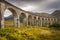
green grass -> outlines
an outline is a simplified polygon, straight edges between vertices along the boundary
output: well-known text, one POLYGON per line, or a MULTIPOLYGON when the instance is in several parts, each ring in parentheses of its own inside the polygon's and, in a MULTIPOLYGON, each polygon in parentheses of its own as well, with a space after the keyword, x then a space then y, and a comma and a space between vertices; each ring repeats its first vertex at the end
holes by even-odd
MULTIPOLYGON (((39 27, 27 26, 29 27, 21 25, 21 27, 20 28, 16 28, 12 26, 8 26, 5 24, 7 27, 3 28, 5 29, 0 29, 0 40, 60 40, 60 30, 51 28, 43 27, 39 27)), ((10 21, 9 23, 11 23, 10 21)))

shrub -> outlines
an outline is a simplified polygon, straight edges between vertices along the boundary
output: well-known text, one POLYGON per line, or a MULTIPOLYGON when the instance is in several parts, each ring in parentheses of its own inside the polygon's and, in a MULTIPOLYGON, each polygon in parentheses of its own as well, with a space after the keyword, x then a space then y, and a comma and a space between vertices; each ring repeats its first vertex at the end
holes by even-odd
POLYGON ((60 23, 53 23, 53 24, 48 27, 60 28, 60 23))

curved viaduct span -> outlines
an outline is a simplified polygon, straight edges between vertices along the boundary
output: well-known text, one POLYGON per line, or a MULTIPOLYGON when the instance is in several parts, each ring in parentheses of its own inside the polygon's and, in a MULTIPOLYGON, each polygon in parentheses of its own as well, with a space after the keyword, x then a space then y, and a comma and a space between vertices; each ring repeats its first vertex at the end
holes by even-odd
MULTIPOLYGON (((54 18, 41 17, 37 15, 33 14, 30 13, 19 8, 11 4, 6 1, 2 0, 0 0, 0 28, 4 28, 4 13, 6 9, 10 10, 12 13, 14 17, 14 25, 15 27, 19 27, 20 23, 19 16, 20 18, 20 16, 24 18, 23 20, 23 24, 24 22, 27 27, 29 25, 34 26, 42 26, 46 24, 46 26, 47 26, 53 23, 53 21, 54 23, 54 18), (51 19, 52 19, 52 20, 51 21, 51 19)), ((58 21, 58 19, 55 20, 56 21, 58 21)))

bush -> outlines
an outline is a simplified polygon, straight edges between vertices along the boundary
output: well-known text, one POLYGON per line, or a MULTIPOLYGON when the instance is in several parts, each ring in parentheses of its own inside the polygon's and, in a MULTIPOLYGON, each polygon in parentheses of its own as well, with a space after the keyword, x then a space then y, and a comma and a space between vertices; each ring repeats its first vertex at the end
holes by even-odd
POLYGON ((53 24, 48 27, 60 28, 60 23, 53 23, 53 24))

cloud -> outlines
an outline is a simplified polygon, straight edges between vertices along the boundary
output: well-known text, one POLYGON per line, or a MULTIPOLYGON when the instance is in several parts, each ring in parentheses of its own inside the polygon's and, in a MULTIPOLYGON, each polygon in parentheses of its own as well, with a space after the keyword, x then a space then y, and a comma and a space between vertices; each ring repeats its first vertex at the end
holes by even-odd
POLYGON ((60 10, 60 1, 55 1, 57 2, 54 2, 47 6, 49 8, 53 8, 58 9, 59 8, 60 10))
POLYGON ((55 10, 60 9, 60 0, 6 0, 9 2, 17 6, 18 7, 23 9, 24 10, 36 12, 46 12, 50 13, 54 11, 55 10))
POLYGON ((6 8, 4 15, 4 17, 7 17, 13 13, 7 9, 6 8))

